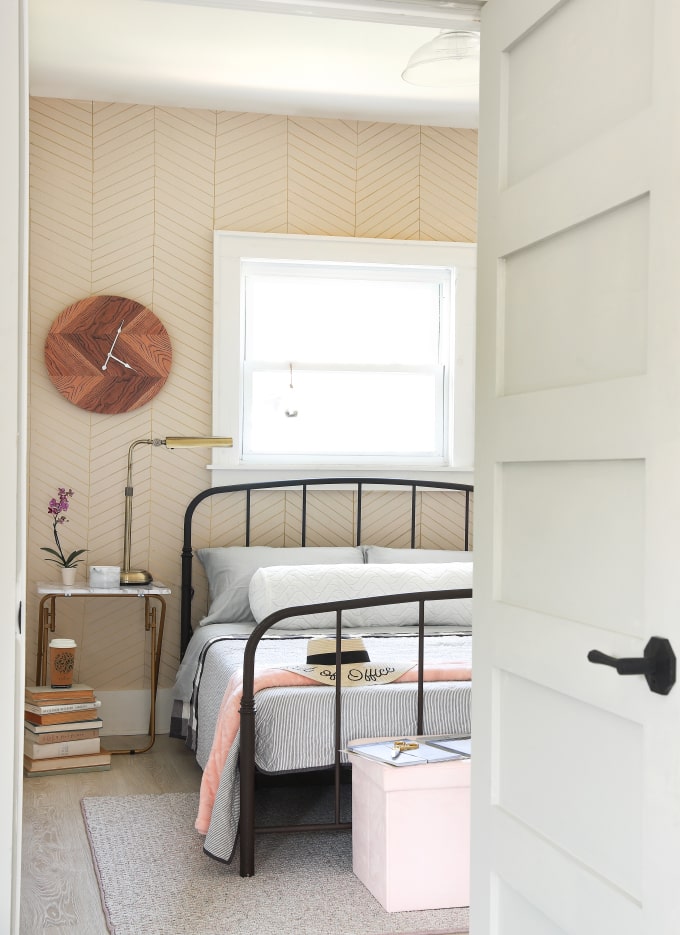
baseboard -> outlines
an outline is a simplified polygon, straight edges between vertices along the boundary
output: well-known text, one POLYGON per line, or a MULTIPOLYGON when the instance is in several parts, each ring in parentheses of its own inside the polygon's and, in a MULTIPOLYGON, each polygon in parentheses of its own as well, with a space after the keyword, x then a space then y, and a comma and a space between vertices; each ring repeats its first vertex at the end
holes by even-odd
MULTIPOLYGON (((129 691, 96 691, 97 698, 101 701, 100 714, 103 721, 102 736, 112 735, 141 734, 148 733, 150 706, 150 694, 148 690, 131 690, 129 691)), ((156 731, 161 734, 169 732, 172 701, 172 688, 162 688, 157 691, 156 708, 156 731)))

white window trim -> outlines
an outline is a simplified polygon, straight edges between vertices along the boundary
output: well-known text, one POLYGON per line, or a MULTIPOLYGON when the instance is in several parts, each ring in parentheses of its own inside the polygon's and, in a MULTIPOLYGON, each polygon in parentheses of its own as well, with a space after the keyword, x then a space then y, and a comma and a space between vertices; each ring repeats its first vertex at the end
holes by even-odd
POLYGON ((213 433, 218 436, 230 435, 234 441, 233 448, 214 449, 211 470, 225 472, 223 478, 216 474, 213 479, 216 484, 246 481, 248 475, 266 481, 265 473, 272 477, 299 476, 302 469, 306 476, 356 474, 381 476, 387 472, 426 478, 429 474, 441 476, 441 472, 472 472, 474 445, 474 378, 476 255, 476 244, 421 241, 215 231, 214 238, 213 408, 213 433), (241 286, 241 259, 295 260, 414 265, 414 248, 422 265, 452 267, 455 271, 452 287, 454 355, 450 405, 452 409, 448 464, 440 467, 431 466, 419 468, 412 464, 343 465, 336 470, 330 465, 294 464, 266 465, 244 464, 239 460, 241 428, 241 391, 240 368, 243 357, 243 320, 241 286))

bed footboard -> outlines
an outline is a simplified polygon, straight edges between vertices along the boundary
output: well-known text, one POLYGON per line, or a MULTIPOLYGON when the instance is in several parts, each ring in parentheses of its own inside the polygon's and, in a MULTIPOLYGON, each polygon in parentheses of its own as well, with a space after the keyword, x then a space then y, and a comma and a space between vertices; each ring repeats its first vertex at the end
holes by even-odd
POLYGON ((256 709, 254 688, 256 651, 262 637, 275 624, 289 617, 333 612, 335 617, 336 672, 341 664, 341 650, 342 614, 347 610, 394 604, 418 603, 417 719, 417 734, 423 734, 425 623, 425 604, 433 601, 472 598, 472 589, 423 591, 366 598, 360 598, 291 607, 271 614, 254 628, 244 650, 243 692, 240 710, 240 875, 246 878, 255 874, 255 835, 257 830, 271 832, 347 830, 352 824, 340 820, 341 749, 342 725, 342 688, 339 678, 335 684, 334 730, 334 813, 332 821, 309 825, 274 826, 258 829, 255 824, 255 725, 256 709))

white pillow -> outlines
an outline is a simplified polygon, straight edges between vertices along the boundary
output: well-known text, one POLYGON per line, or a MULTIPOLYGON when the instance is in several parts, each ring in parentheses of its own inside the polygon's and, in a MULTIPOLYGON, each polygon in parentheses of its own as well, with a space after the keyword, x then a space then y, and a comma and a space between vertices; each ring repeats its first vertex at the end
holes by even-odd
MULTIPOLYGON (((472 588, 472 562, 453 563, 364 565, 277 567, 260 568, 252 577, 249 592, 250 607, 258 623, 275 611, 288 607, 356 598, 435 590, 472 588)), ((406 604, 386 605, 342 611, 342 627, 367 628, 402 626, 416 624, 418 620, 418 603, 413 602, 406 604)), ((470 628, 471 624, 471 598, 428 602, 425 606, 425 622, 470 628)), ((290 629, 319 629, 335 625, 335 611, 319 614, 303 615, 282 620, 279 626, 290 629)))
POLYGON ((403 548, 381 547, 367 544, 364 548, 366 562, 372 564, 400 563, 404 564, 409 563, 429 563, 442 562, 446 563, 457 562, 470 562, 474 559, 472 551, 460 551, 440 549, 403 548))
POLYGON ((306 564, 324 564, 364 563, 363 549, 356 547, 281 547, 254 546, 244 547, 235 546, 198 549, 196 553, 204 568, 208 579, 210 606, 208 614, 200 622, 201 626, 216 623, 254 621, 248 598, 248 588, 252 577, 259 567, 272 565, 283 566, 306 564))

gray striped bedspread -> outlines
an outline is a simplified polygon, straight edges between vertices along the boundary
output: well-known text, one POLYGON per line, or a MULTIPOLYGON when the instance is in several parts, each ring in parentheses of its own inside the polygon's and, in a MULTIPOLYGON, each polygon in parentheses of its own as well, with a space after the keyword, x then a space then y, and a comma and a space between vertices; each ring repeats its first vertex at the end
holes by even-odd
MULTIPOLYGON (((256 695, 256 764, 261 771, 271 773, 318 769, 334 764, 334 687, 310 687, 267 688, 256 695)), ((213 636, 201 632, 201 651, 187 654, 194 673, 190 704, 180 697, 174 704, 172 735, 182 735, 186 723, 186 742, 195 752, 198 763, 203 769, 209 756, 220 707, 230 676, 241 667, 245 639, 223 634, 213 636)), ((416 685, 398 683, 347 688, 342 693, 342 746, 357 738, 409 734, 416 732, 416 685)), ((239 746, 237 735, 223 770, 204 847, 205 853, 227 863, 232 859, 238 830, 239 806, 238 758, 239 746)), ((470 733, 470 682, 427 682, 424 687, 424 733, 466 736, 470 733)), ((361 633, 372 663, 388 662, 411 663, 417 662, 417 637, 402 627, 397 634, 361 633)), ((310 631, 293 635, 264 637, 257 651, 257 667, 304 663, 310 631)), ((425 664, 442 662, 470 664, 471 640, 469 629, 465 634, 437 632, 426 637, 425 664)))

